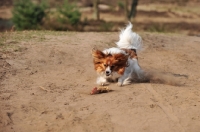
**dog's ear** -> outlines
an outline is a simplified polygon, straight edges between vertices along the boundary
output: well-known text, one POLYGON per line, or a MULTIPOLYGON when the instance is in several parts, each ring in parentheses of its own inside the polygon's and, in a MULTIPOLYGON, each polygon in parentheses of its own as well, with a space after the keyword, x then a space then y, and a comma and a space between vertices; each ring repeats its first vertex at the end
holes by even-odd
POLYGON ((102 61, 106 56, 102 51, 93 49, 92 52, 93 60, 94 64, 98 64, 102 63, 102 61))
POLYGON ((115 60, 114 66, 115 64, 115 67, 116 65, 115 70, 118 74, 123 75, 124 71, 125 71, 125 67, 129 66, 128 65, 128 57, 130 56, 123 54, 119 53, 121 54, 117 54, 113 55, 113 56, 115 60))
POLYGON ((106 55, 101 51, 99 50, 93 49, 92 51, 92 55, 94 59, 100 59, 105 58, 106 55))
POLYGON ((128 55, 127 55, 120 53, 118 54, 114 54, 113 56, 115 59, 117 63, 126 64, 126 63, 128 59, 128 55))

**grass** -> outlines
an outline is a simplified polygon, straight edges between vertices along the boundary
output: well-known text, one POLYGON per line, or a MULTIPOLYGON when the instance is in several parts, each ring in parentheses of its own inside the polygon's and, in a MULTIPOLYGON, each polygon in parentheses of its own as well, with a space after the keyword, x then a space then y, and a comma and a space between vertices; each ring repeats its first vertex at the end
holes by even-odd
POLYGON ((150 32, 154 32, 165 33, 170 32, 169 28, 165 25, 161 24, 153 24, 149 26, 146 30, 146 31, 150 32))
POLYGON ((198 5, 192 6, 183 6, 175 4, 174 5, 170 4, 166 4, 163 6, 160 4, 151 4, 147 5, 140 5, 138 6, 138 10, 151 11, 166 12, 168 12, 170 10, 171 12, 185 14, 195 14, 200 15, 200 9, 198 5))
MULTIPOLYGON (((30 42, 43 42, 47 40, 48 39, 44 36, 52 35, 55 36, 59 36, 66 35, 66 32, 47 31, 43 30, 45 31, 20 31, 8 32, 4 32, 0 33, 0 51, 6 52, 7 51, 12 51, 17 52, 19 51, 20 53, 21 49, 20 46, 21 42, 29 43, 30 42)), ((68 35, 73 35, 73 32, 68 32, 68 35)))
POLYGON ((113 29, 114 24, 109 22, 104 22, 106 23, 102 23, 100 26, 100 29, 104 31, 111 31, 112 27, 113 29))

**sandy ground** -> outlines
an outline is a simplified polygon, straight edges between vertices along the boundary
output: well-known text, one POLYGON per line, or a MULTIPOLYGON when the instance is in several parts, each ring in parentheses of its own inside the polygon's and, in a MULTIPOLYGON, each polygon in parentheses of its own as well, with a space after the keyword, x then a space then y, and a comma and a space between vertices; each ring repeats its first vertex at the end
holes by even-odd
MULTIPOLYGON (((74 32, 50 33, 43 36, 38 32, 26 40, 20 40, 16 41, 8 38, 5 43, 11 47, 15 47, 15 51, 7 51, 0 50, 0 118, 0 132, 83 132, 134 132, 199 132, 200 128, 200 55, 200 38, 171 34, 139 33, 142 37, 144 41, 144 47, 142 51, 138 52, 140 65, 144 70, 152 75, 151 82, 145 83, 140 83, 136 82, 127 86, 119 87, 115 84, 110 84, 108 87, 114 91, 95 95, 88 94, 96 85, 96 74, 93 68, 91 50, 94 47, 101 49, 114 46, 118 38, 118 33, 82 33, 74 32)), ((28 34, 25 32, 21 32, 21 36, 28 34)), ((13 32, 10 36, 15 35, 13 32)))

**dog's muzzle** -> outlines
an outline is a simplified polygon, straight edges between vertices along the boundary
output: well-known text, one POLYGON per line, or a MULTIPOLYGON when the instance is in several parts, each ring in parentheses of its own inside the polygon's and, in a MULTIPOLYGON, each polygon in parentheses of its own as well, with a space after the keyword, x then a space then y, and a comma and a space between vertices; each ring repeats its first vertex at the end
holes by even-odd
POLYGON ((110 76, 112 72, 110 66, 108 66, 105 71, 106 76, 110 76))
POLYGON ((110 76, 111 72, 110 71, 106 71, 106 76, 110 76))

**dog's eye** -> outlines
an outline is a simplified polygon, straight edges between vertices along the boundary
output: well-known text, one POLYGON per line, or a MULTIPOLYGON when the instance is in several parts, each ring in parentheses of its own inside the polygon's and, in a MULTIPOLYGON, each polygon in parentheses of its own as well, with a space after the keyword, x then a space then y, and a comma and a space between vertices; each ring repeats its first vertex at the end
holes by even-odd
POLYGON ((112 65, 111 68, 112 69, 116 66, 112 65))
POLYGON ((104 64, 105 67, 107 67, 107 64, 104 64))
POLYGON ((94 64, 100 64, 102 62, 97 62, 94 64))

